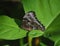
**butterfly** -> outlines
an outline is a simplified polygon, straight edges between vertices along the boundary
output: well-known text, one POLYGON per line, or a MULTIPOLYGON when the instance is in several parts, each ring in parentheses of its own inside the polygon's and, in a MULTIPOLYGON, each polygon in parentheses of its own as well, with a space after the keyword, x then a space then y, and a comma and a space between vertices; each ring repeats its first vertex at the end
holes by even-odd
POLYGON ((43 30, 41 31, 45 30, 45 26, 38 20, 34 11, 30 11, 26 13, 23 18, 21 27, 26 30, 30 31, 31 30, 43 30))

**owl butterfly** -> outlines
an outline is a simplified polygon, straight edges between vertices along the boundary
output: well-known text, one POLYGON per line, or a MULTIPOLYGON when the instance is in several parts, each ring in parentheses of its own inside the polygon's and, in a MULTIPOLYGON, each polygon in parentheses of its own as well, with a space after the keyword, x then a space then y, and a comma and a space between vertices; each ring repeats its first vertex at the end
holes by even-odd
POLYGON ((45 26, 43 26, 43 24, 39 21, 38 20, 36 16, 34 11, 29 11, 31 12, 26 13, 23 18, 22 24, 22 28, 29 31, 32 30, 45 30, 45 26))

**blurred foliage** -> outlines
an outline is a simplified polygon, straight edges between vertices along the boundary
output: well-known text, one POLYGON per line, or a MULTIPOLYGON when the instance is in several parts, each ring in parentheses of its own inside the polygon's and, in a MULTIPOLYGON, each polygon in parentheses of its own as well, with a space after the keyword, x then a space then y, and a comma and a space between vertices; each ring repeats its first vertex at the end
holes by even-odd
MULTIPOLYGON (((22 0, 23 5, 25 10, 25 12, 31 11, 35 11, 36 15, 36 17, 37 17, 40 22, 41 20, 41 23, 45 26, 46 30, 44 32, 37 30, 32 30, 30 33, 29 31, 29 35, 28 33, 29 37, 34 37, 32 38, 37 37, 38 37, 43 35, 48 38, 54 41, 55 42, 55 46, 59 44, 60 44, 59 41, 60 43, 60 0, 22 0)), ((5 15, 1 16, 0 17, 0 39, 5 39, 12 40, 26 37, 27 31, 22 29, 19 27, 18 26, 13 18, 11 18, 7 16, 3 16, 5 15)))
POLYGON ((45 25, 46 31, 45 29, 44 36, 47 37, 55 42, 60 39, 60 0, 22 0, 23 6, 24 6, 25 12, 31 11, 35 11, 37 17, 39 21, 40 21, 44 24, 42 25, 45 25))
POLYGON ((7 16, 2 15, 1 17, 0 15, 0 39, 4 39, 11 40, 23 38, 26 36, 27 31, 20 29, 14 20, 14 19, 11 18, 7 16))

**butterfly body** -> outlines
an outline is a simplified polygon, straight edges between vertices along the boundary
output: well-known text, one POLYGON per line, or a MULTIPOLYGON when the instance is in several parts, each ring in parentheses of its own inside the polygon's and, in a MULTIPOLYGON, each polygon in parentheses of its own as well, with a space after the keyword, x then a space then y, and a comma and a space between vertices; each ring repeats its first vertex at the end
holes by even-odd
POLYGON ((45 30, 45 28, 42 23, 41 25, 41 22, 39 22, 35 14, 35 12, 31 11, 33 12, 29 12, 24 15, 22 23, 22 27, 25 29, 30 31, 31 30, 45 30))

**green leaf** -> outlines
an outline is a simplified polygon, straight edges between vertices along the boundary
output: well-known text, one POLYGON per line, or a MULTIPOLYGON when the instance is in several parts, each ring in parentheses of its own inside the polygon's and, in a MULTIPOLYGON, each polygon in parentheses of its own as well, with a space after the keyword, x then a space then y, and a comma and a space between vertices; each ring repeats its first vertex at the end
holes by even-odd
POLYGON ((31 11, 35 11, 37 17, 39 21, 41 21, 42 24, 43 22, 43 26, 44 24, 46 28, 49 26, 52 21, 60 11, 60 0, 22 0, 23 5, 25 10, 25 12, 31 11))
POLYGON ((40 22, 41 20, 41 24, 42 22, 44 26, 45 25, 46 30, 44 31, 46 31, 45 33, 46 37, 48 35, 52 35, 47 38, 49 38, 53 40, 54 41, 58 40, 60 37, 59 38, 60 34, 60 14, 59 16, 60 10, 60 0, 22 0, 23 5, 25 10, 25 12, 31 11, 35 11, 37 17, 40 22))
POLYGON ((47 29, 45 33, 46 35, 49 34, 50 36, 48 37, 54 41, 58 40, 59 38, 60 40, 60 13, 59 16, 58 14, 56 18, 55 18, 47 29))
POLYGON ((4 16, 0 16, 0 39, 9 39, 10 40, 22 38, 26 36, 27 31, 24 30, 19 28, 15 21, 13 21, 15 20, 7 16, 2 15, 4 16))
POLYGON ((54 46, 60 46, 60 39, 56 41, 54 46))
POLYGON ((29 32, 28 36, 32 38, 41 36, 45 33, 40 30, 31 30, 33 31, 29 32))

